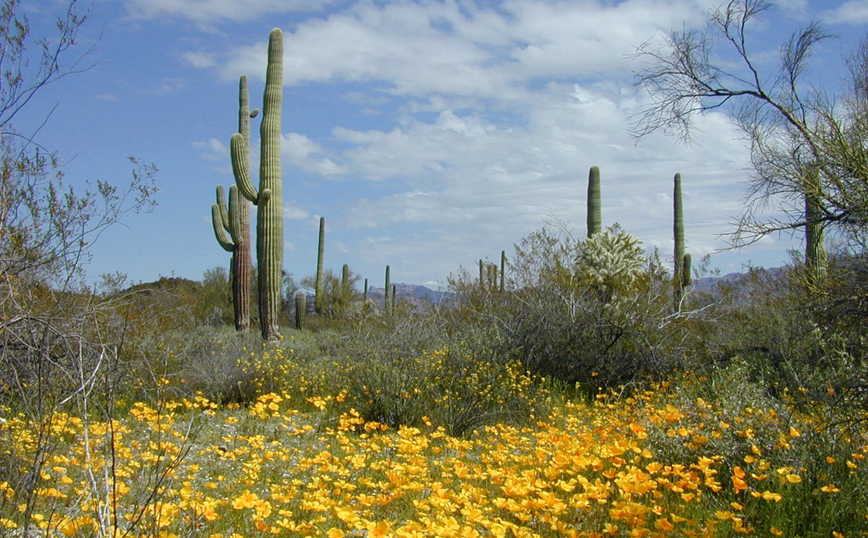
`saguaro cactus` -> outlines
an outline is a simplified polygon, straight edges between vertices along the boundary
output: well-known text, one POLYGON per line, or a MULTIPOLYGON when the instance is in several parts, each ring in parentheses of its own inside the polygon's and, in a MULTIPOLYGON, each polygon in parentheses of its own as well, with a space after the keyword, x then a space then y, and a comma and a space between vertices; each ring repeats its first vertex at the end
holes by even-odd
POLYGON ((283 276, 283 233, 282 182, 280 158, 282 91, 283 37, 280 29, 273 29, 270 34, 266 77, 260 133, 261 144, 259 190, 254 187, 250 178, 249 164, 246 157, 248 151, 243 134, 237 133, 232 136, 230 143, 233 170, 240 193, 257 205, 257 256, 260 322, 263 339, 274 340, 280 337, 277 321, 281 308, 281 288, 283 276))
POLYGON ((325 230, 325 219, 321 216, 319 224, 318 249, 315 288, 314 308, 317 315, 321 315, 325 307, 325 294, 323 289, 324 283, 324 252, 325 230))
POLYGON ((591 166, 589 173, 587 196, 587 235, 588 237, 601 232, 602 227, 601 212, 601 198, 600 175, 598 166, 591 166))
POLYGON ((502 294, 505 290, 505 279, 506 263, 507 259, 506 258, 506 253, 503 249, 501 253, 500 272, 500 279, 499 288, 502 294))
POLYGON ((341 292, 348 300, 350 295, 350 272, 348 264, 343 264, 342 268, 341 285, 341 292))
POLYGON ((303 291, 298 291, 295 296, 295 324, 297 330, 305 330, 307 305, 306 296, 303 291))
POLYGON ((391 312, 392 293, 392 289, 390 281, 390 266, 386 264, 385 273, 385 288, 384 309, 387 315, 391 312))
POLYGON ((681 177, 680 173, 676 173, 674 177, 673 200, 674 271, 673 274, 674 298, 674 305, 676 310, 679 310, 685 286, 685 279, 689 279, 691 275, 685 273, 685 249, 684 228, 681 177))
POLYGON ((221 247, 228 252, 232 253, 230 273, 233 302, 235 328, 239 331, 249 330, 250 318, 250 263, 249 208, 241 209, 249 203, 238 195, 237 186, 230 186, 228 210, 225 198, 223 186, 219 184, 216 190, 217 202, 212 205, 212 222, 216 238, 221 247))
MULTIPOLYGON (((250 318, 251 252, 250 229, 250 206, 247 199, 238 195, 237 186, 230 186, 228 210, 225 201, 223 187, 217 186, 217 203, 212 206, 212 219, 217 240, 225 250, 232 252, 231 269, 231 284, 233 300, 235 328, 239 331, 249 330, 250 318)), ((244 141, 245 159, 249 160, 249 120, 259 114, 259 109, 250 112, 247 80, 246 76, 241 76, 239 82, 239 108, 238 129, 244 141)))

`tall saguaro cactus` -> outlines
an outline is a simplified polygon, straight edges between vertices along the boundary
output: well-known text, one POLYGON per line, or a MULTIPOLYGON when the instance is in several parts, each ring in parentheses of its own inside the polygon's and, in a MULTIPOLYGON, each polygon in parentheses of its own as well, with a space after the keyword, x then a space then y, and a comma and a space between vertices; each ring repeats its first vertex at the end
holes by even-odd
POLYGON ((321 217, 319 223, 319 228, 318 247, 315 289, 314 308, 317 315, 321 315, 324 310, 325 296, 323 288, 324 286, 324 253, 325 231, 325 218, 321 217))
POLYGON ((253 186, 250 176, 249 164, 246 158, 248 150, 242 133, 237 133, 232 136, 230 143, 233 170, 240 193, 257 205, 257 254, 260 322, 263 339, 272 340, 280 338, 277 321, 281 308, 281 288, 283 276, 283 235, 282 180, 280 159, 283 52, 283 35, 280 29, 274 28, 269 37, 267 68, 260 131, 260 173, 258 190, 253 186))
MULTIPOLYGON (((223 186, 217 186, 217 203, 212 206, 212 219, 217 240, 224 249, 232 253, 231 268, 231 286, 232 290, 235 328, 239 331, 249 330, 250 320, 251 254, 250 227, 250 205, 247 199, 239 195, 237 185, 230 186, 228 209, 225 200, 223 186)), ((250 111, 247 78, 241 75, 239 82, 239 106, 238 131, 244 141, 245 159, 249 161, 249 144, 250 140, 249 129, 250 119, 256 117, 260 110, 250 111)))
POLYGON ((685 282, 689 282, 689 274, 685 275, 685 270, 689 272, 690 268, 685 268, 685 246, 682 193, 681 184, 681 177, 680 173, 676 173, 674 177, 673 198, 673 226, 674 248, 674 271, 673 278, 675 310, 679 310, 684 290, 686 286, 685 282))
POLYGON ((601 197, 600 172, 598 166, 591 166, 589 173, 587 196, 587 236, 590 237, 595 234, 600 233, 602 228, 601 209, 601 197))

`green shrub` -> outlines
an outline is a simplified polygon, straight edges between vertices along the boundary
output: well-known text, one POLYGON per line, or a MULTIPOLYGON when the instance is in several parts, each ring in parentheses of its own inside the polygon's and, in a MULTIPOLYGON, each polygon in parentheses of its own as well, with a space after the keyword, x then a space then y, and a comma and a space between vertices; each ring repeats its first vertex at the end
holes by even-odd
POLYGON ((599 387, 610 387, 633 381, 649 374, 658 374, 668 369, 671 342, 676 341, 677 319, 668 319, 671 312, 669 296, 671 285, 656 256, 645 258, 636 238, 614 226, 587 239, 575 240, 565 232, 555 235, 544 229, 527 237, 517 246, 511 267, 511 290, 499 315, 509 339, 507 346, 516 353, 527 369, 539 375, 555 378, 569 385, 579 384, 592 396, 599 387))
POLYGON ((658 462, 669 464, 704 459, 715 462, 713 479, 719 484, 719 489, 702 502, 716 503, 724 511, 733 511, 732 502, 741 507, 736 511, 745 521, 759 528, 775 527, 788 536, 824 537, 832 535, 832 530, 855 536, 865 529, 868 500, 868 436, 863 428, 858 433, 852 429, 846 434, 830 428, 816 416, 801 413, 787 402, 771 396, 763 385, 753 380, 750 365, 744 360, 734 359, 725 368, 712 368, 707 376, 689 374, 675 380, 669 388, 657 394, 651 393, 645 422, 647 442, 658 462))

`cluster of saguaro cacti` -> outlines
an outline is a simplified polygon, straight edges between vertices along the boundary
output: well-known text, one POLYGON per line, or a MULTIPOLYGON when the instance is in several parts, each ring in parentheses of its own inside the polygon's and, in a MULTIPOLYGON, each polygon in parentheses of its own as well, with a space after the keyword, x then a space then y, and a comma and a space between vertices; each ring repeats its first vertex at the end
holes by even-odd
POLYGON ((283 232, 282 181, 280 157, 282 97, 283 37, 280 29, 275 28, 270 32, 265 86, 260 131, 260 166, 259 189, 255 188, 250 178, 249 153, 248 141, 242 133, 234 133, 230 142, 232 166, 239 192, 246 198, 257 205, 257 254, 259 309, 262 338, 270 341, 279 338, 278 317, 281 310, 281 292, 283 276, 283 232))
POLYGON ((587 195, 587 236, 590 237, 595 234, 600 233, 602 229, 601 208, 601 197, 600 172, 598 166, 591 166, 589 173, 587 195))
MULTIPOLYGON (((234 312, 235 330, 244 331, 249 330, 250 320, 251 247, 250 243, 250 204, 244 197, 240 196, 236 185, 232 185, 229 190, 229 202, 227 207, 223 186, 219 184, 216 190, 217 201, 212 207, 212 221, 216 238, 221 246, 227 251, 232 253, 230 273, 234 312)), ((259 109, 250 112, 247 79, 243 75, 239 82, 239 108, 238 131, 244 141, 245 154, 239 158, 249 159, 249 150, 250 136, 249 131, 250 119, 258 115, 259 109)))
POLYGON ((685 253, 683 207, 681 183, 681 175, 677 172, 674 177, 673 200, 674 265, 673 278, 675 310, 680 310, 685 288, 691 284, 691 255, 685 253))
MULTIPOLYGON (((481 258, 479 261, 479 285, 481 289, 494 290, 498 288, 498 269, 497 265, 490 263, 486 264, 481 258)), ((502 254, 502 265, 503 263, 503 252, 502 254)))

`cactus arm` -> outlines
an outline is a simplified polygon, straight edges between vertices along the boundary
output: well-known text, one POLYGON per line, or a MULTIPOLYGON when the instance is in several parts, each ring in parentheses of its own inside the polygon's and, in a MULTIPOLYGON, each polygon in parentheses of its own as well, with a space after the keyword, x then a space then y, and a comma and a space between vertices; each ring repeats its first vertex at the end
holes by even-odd
POLYGON ((230 140, 230 151, 233 174, 240 191, 243 196, 257 205, 259 196, 250 178, 249 164, 247 158, 247 145, 242 134, 234 133, 230 140))
POLYGON ((216 203, 219 207, 220 213, 220 219, 224 228, 228 230, 230 227, 230 222, 229 217, 226 210, 227 206, 224 189, 222 185, 218 185, 216 188, 216 203))
POLYGON ((685 253, 683 257, 682 268, 682 276, 681 280, 682 284, 682 288, 686 288, 692 284, 692 274, 691 276, 692 268, 692 258, 690 253, 685 253))
POLYGON ((216 203, 212 205, 212 222, 215 235, 216 238, 221 247, 228 252, 234 252, 234 245, 226 230, 223 225, 221 215, 221 207, 216 203))
POLYGON ((229 224, 227 228, 234 244, 239 245, 245 242, 241 211, 241 204, 247 203, 245 199, 240 199, 239 193, 236 185, 231 185, 229 193, 228 218, 229 224))

